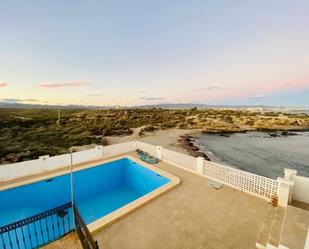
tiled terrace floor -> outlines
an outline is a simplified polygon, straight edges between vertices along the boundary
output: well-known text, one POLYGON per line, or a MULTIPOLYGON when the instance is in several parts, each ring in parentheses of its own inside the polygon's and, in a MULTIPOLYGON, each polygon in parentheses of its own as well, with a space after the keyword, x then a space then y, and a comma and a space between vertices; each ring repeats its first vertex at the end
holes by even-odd
POLYGON ((60 239, 43 247, 42 249, 82 249, 82 246, 78 238, 77 234, 76 234, 73 232, 72 232, 60 239))
POLYGON ((207 179, 174 166, 168 164, 164 162, 159 162, 158 167, 181 178, 181 184, 175 188, 159 197, 116 222, 110 226, 98 232, 94 235, 95 239, 99 241, 100 248, 107 249, 165 249, 189 248, 222 249, 251 249, 255 248, 256 239, 261 226, 267 213, 267 209, 270 204, 263 200, 225 186, 218 190, 210 188, 207 184, 207 179))
MULTIPOLYGON (((164 162, 160 162, 157 167, 177 176, 181 179, 181 183, 170 191, 162 195, 126 216, 120 219, 108 227, 94 234, 95 239, 99 241, 100 249, 179 249, 216 249, 251 249, 255 248, 256 239, 270 204, 261 199, 225 186, 218 190, 211 188, 207 185, 208 179, 182 169, 164 162)), ((76 240, 70 236, 61 240, 48 245, 52 248, 70 249, 74 247, 71 243, 76 240)), ((64 172, 68 169, 54 171, 54 174, 64 172)), ((41 174, 39 177, 43 177, 50 174, 41 174)), ((136 156, 135 152, 129 155, 136 156)), ((38 177, 34 176, 33 180, 38 177)))

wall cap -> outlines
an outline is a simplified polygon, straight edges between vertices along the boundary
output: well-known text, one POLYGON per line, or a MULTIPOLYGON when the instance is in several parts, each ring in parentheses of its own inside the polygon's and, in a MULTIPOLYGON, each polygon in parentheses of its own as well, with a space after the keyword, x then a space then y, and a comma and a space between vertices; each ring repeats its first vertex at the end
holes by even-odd
POLYGON ((285 175, 287 173, 291 175, 296 175, 297 174, 297 170, 286 168, 284 170, 285 175))
POLYGON ((47 155, 42 155, 44 156, 40 156, 39 159, 42 160, 46 160, 51 156, 47 155))
POLYGON ((287 184, 293 186, 294 185, 294 181, 292 180, 288 180, 284 178, 280 177, 278 177, 277 180, 280 184, 283 183, 283 184, 287 184))

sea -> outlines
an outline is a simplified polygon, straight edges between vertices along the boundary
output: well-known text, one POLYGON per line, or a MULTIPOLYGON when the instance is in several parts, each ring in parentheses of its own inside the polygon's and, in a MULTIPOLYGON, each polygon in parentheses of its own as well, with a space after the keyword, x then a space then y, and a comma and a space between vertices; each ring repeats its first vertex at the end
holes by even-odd
POLYGON ((200 148, 200 151, 204 152, 214 161, 256 174, 276 179, 284 175, 284 169, 288 168, 297 170, 297 175, 309 177, 309 132, 292 132, 287 135, 281 135, 281 132, 248 132, 246 133, 220 134, 203 134, 197 137, 193 141, 194 145, 200 148))

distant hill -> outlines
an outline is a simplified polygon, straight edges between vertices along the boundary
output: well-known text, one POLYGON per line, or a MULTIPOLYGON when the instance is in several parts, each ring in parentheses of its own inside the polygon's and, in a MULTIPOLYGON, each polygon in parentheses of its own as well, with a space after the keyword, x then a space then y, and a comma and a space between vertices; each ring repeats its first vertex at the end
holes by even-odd
POLYGON ((255 106, 229 105, 212 105, 193 103, 181 103, 171 104, 165 103, 167 104, 146 105, 135 106, 132 108, 136 108, 147 109, 152 108, 171 109, 190 109, 194 108, 201 109, 213 109, 230 108, 234 109, 253 108, 272 108, 269 106, 255 106))
POLYGON ((212 105, 193 103, 182 103, 168 104, 170 103, 147 105, 125 106, 103 106, 81 105, 48 105, 34 104, 14 103, 0 102, 0 108, 6 108, 29 109, 69 109, 92 110, 97 110, 116 109, 120 108, 121 109, 150 109, 154 108, 163 109, 191 109, 195 108, 200 109, 261 109, 265 111, 302 112, 309 113, 309 108, 291 107, 278 107, 261 105, 259 106, 237 105, 212 105))
POLYGON ((86 109, 84 110, 91 109, 114 109, 117 107, 113 106, 95 106, 75 105, 48 105, 34 104, 14 103, 0 102, 0 108, 7 108, 26 109, 69 109, 86 109))

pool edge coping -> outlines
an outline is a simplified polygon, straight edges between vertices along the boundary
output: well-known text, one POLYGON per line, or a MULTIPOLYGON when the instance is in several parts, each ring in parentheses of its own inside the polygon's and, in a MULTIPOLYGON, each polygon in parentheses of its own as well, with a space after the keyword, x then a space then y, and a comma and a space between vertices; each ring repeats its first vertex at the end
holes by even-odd
POLYGON ((122 158, 126 158, 131 160, 146 168, 155 172, 169 179, 170 182, 152 191, 133 201, 120 208, 105 216, 87 225, 88 228, 91 233, 96 233, 111 225, 118 220, 150 202, 156 198, 170 190, 179 185, 181 181, 178 177, 167 172, 159 168, 149 164, 147 164, 141 160, 130 155, 125 156, 120 157, 122 158))
MULTIPOLYGON (((27 180, 27 177, 17 178, 12 181, 5 182, 0 182, 1 183, 0 187, 0 191, 14 188, 33 183, 46 180, 52 178, 71 173, 70 166, 65 166, 60 168, 59 169, 48 172, 49 171, 38 173, 40 174, 29 175, 27 180)), ((98 165, 107 163, 124 158, 125 158, 129 155, 125 154, 120 155, 108 157, 102 157, 95 160, 88 161, 83 163, 73 164, 73 172, 77 172, 86 169, 98 166, 98 165)))
MULTIPOLYGON (((106 164, 115 161, 123 159, 128 159, 136 163, 169 179, 171 181, 162 186, 129 203, 105 216, 102 217, 91 223, 87 225, 88 228, 91 233, 95 233, 103 229, 112 224, 121 218, 125 216, 148 203, 163 194, 180 184, 181 181, 180 178, 161 169, 153 165, 145 163, 137 157, 131 156, 133 155, 124 154, 123 155, 106 158, 101 158, 97 160, 91 161, 73 166, 73 172, 77 172, 83 170, 88 169, 99 166, 101 164, 106 164)), ((9 183, 2 186, 0 186, 0 191, 3 191, 30 184, 46 180, 52 178, 61 176, 71 173, 70 168, 66 167, 57 172, 52 172, 42 175, 35 176, 30 179, 25 179, 13 183, 9 183)))

